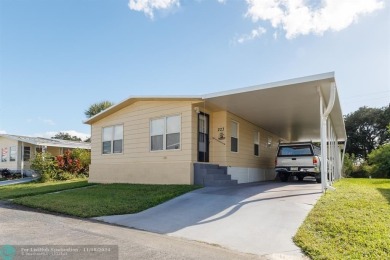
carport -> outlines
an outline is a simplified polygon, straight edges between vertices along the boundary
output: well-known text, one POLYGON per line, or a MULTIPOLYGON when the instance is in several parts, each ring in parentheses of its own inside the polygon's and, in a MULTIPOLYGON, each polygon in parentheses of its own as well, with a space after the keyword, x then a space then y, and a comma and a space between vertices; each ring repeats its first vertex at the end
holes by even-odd
POLYGON ((322 190, 324 191, 332 186, 333 181, 341 177, 344 153, 347 140, 343 116, 341 109, 334 72, 310 76, 227 91, 209 94, 202 97, 205 104, 229 111, 242 118, 261 126, 268 131, 277 134, 284 139, 290 142, 297 141, 309 141, 321 143, 322 162, 321 166, 322 180, 322 190))

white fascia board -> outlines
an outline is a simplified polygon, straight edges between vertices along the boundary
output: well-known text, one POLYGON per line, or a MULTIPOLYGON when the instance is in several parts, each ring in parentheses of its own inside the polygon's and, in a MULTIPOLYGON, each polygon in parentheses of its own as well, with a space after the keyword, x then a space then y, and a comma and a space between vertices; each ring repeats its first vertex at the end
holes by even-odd
POLYGON ((315 81, 325 80, 328 79, 333 79, 334 81, 334 72, 327 72, 329 73, 325 73, 302 77, 286 80, 274 82, 258 85, 247 87, 241 88, 225 91, 212 93, 203 95, 203 99, 207 99, 221 96, 225 96, 230 95, 253 91, 278 87, 290 85, 299 84, 315 81))
POLYGON ((95 115, 94 116, 83 121, 84 124, 88 124, 88 122, 93 121, 95 118, 100 116, 100 115, 116 108, 124 103, 129 101, 133 99, 136 100, 158 99, 202 99, 202 96, 200 95, 187 95, 189 96, 184 95, 180 95, 174 96, 176 95, 166 96, 162 95, 159 95, 155 96, 131 96, 108 108, 95 115))

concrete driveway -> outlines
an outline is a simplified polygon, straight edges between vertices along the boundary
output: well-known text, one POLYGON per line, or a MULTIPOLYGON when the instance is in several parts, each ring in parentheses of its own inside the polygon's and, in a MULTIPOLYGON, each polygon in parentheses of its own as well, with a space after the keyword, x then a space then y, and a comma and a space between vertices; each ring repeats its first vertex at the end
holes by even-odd
POLYGON ((303 257, 299 248, 293 243, 292 238, 313 206, 321 195, 321 186, 313 181, 283 183, 277 182, 268 182, 245 184, 232 187, 207 187, 191 192, 155 207, 136 214, 99 217, 95 219, 102 221, 157 233, 220 245, 233 250, 265 256, 271 259, 299 259, 303 257))

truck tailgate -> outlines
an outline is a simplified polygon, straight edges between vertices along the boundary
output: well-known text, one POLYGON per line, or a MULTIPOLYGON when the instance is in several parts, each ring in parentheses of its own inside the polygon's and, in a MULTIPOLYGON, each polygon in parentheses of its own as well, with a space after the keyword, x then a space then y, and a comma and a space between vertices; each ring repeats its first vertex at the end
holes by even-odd
POLYGON ((299 166, 313 166, 313 157, 311 156, 301 156, 297 157, 278 157, 277 159, 277 163, 276 167, 280 167, 299 166))

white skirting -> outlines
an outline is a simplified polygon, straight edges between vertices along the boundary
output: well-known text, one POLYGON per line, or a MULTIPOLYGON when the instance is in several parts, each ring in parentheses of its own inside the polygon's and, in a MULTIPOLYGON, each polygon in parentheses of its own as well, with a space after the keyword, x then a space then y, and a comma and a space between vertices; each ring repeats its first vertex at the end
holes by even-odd
POLYGON ((245 183, 263 181, 271 180, 275 179, 276 174, 274 169, 273 168, 269 169, 257 168, 235 167, 227 167, 227 173, 231 176, 232 180, 237 180, 239 184, 241 183, 245 183))

